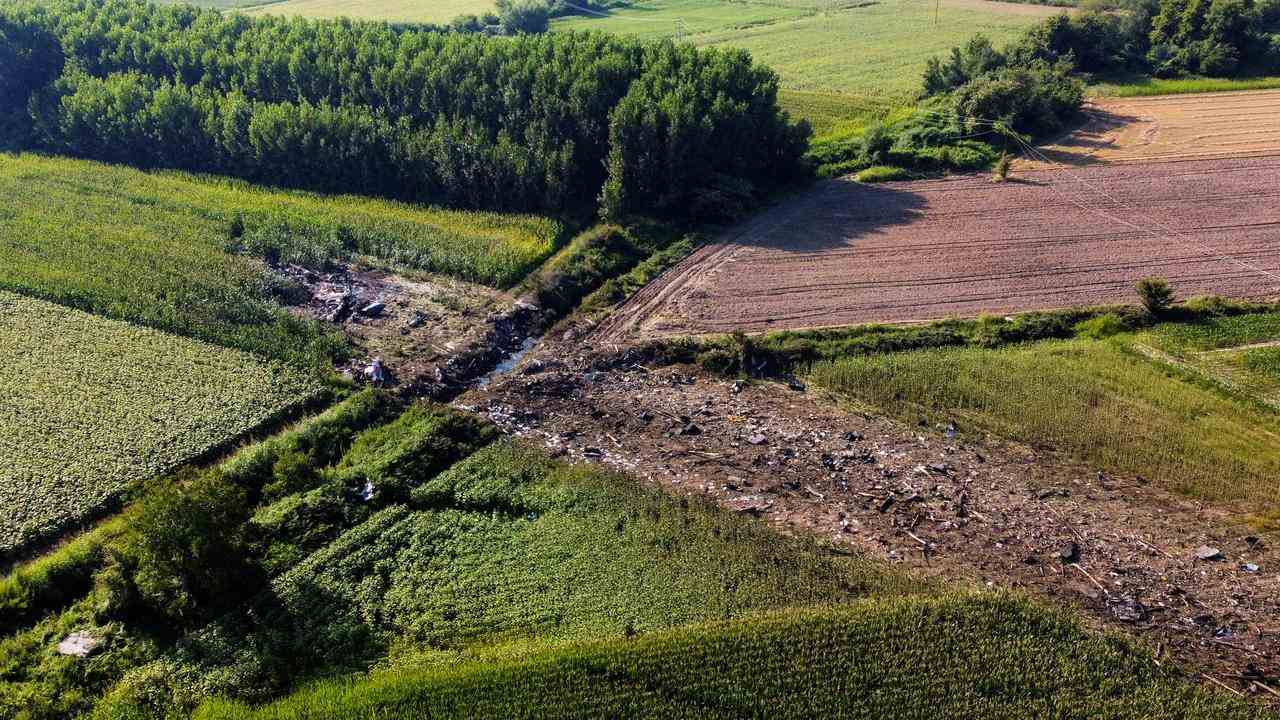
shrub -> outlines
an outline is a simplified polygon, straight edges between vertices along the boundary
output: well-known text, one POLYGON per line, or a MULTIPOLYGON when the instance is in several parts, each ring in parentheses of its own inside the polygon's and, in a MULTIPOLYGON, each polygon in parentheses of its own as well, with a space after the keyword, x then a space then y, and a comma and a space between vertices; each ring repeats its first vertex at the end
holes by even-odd
POLYGON ((191 628, 214 611, 245 597, 260 585, 245 529, 250 512, 247 492, 215 473, 208 473, 193 480, 184 487, 169 485, 158 489, 141 500, 128 533, 109 547, 107 565, 96 575, 104 614, 114 617, 126 617, 140 613, 162 616, 184 628, 191 628))
POLYGON ((878 165, 867 168, 857 173, 855 177, 857 181, 865 183, 874 183, 910 179, 910 173, 902 168, 891 166, 878 165))
POLYGON ((1165 278, 1149 277, 1139 281, 1136 286, 1136 291, 1143 307, 1153 316, 1159 316, 1167 312, 1173 303, 1173 292, 1165 278))
POLYGON ((1125 332, 1131 329, 1116 313, 1107 313, 1075 324, 1075 334, 1079 337, 1093 339, 1101 339, 1125 332))

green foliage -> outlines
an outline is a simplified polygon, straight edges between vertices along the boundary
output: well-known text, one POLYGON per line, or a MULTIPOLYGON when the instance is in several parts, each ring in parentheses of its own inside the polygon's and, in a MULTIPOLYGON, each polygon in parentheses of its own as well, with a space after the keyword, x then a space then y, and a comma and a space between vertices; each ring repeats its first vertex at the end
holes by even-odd
POLYGON ((1166 314, 1172 305, 1174 300, 1173 290, 1165 279, 1156 277, 1148 277, 1140 280, 1136 285, 1135 290, 1143 307, 1153 316, 1160 316, 1166 314))
POLYGON ((1252 0, 1160 0, 1150 20, 1148 61, 1154 73, 1161 78, 1192 74, 1222 77, 1235 76, 1240 70, 1280 71, 1280 57, 1273 50, 1277 36, 1276 10, 1274 3, 1256 3, 1252 0))
POLYGON ((104 616, 125 619, 144 613, 159 615, 180 628, 190 629, 217 610, 228 608, 252 592, 260 583, 245 530, 250 510, 248 492, 216 473, 207 473, 181 485, 165 485, 145 496, 132 514, 128 532, 108 547, 108 562, 96 577, 104 616))
POLYGON ((31 96, 58 76, 62 72, 63 60, 62 51, 55 37, 36 18, 43 12, 38 8, 22 8, 6 14, 0 14, 0 151, 16 149, 31 142, 31 119, 26 110, 31 96))
MULTIPOLYGON (((105 547, 123 534, 132 524, 137 505, 131 505, 118 515, 77 536, 48 553, 17 566, 0 581, 0 634, 4 634, 83 597, 90 587, 92 577, 105 559, 105 547)), ((396 405, 376 390, 364 390, 352 396, 323 412, 289 427, 279 434, 238 451, 218 466, 215 472, 252 494, 272 482, 282 458, 304 456, 309 467, 323 468, 336 463, 350 446, 359 431, 385 418, 396 405)), ((174 476, 149 483, 150 488, 178 482, 174 476)))
POLYGON ((1221 388, 1179 373, 1131 349, 1132 336, 1118 336, 1106 341, 1076 339, 990 349, 968 348, 940 349, 865 357, 847 357, 814 365, 811 379, 816 383, 909 420, 950 421, 1074 456, 1106 470, 1140 475, 1173 490, 1212 500, 1246 501, 1261 513, 1280 506, 1273 478, 1280 469, 1280 451, 1271 435, 1275 413, 1250 400, 1225 393, 1221 388))
POLYGON ((438 476, 419 476, 410 504, 387 507, 275 579, 248 612, 236 612, 185 640, 157 671, 141 669, 123 683, 111 703, 125 703, 160 684, 183 706, 213 693, 260 700, 319 675, 366 669, 394 645, 405 645, 447 658, 511 640, 622 638, 706 620, 737 618, 759 609, 843 602, 869 594, 890 595, 922 588, 919 584, 860 560, 830 557, 808 542, 777 538, 767 527, 698 501, 672 498, 634 480, 596 469, 551 462, 539 450, 504 441, 483 449, 438 476))
POLYGON ((1099 340, 1128 331, 1133 329, 1131 325, 1114 313, 1106 313, 1078 323, 1074 326, 1076 335, 1083 338, 1099 340))
POLYGON ((647 257, 671 244, 679 235, 669 226, 632 218, 625 227, 613 224, 598 225, 582 232, 526 280, 518 290, 521 295, 532 295, 540 306, 562 316, 577 306, 582 300, 609 280, 621 276, 647 257))
POLYGON ((502 27, 507 32, 511 34, 530 33, 542 33, 547 31, 552 12, 552 8, 546 0, 496 0, 496 6, 502 27))
POLYGON ((1246 351, 1242 356, 1242 363, 1245 368, 1254 372, 1265 374, 1280 382, 1280 347, 1269 347, 1246 351))
MULTIPOLYGON (((282 186, 343 193, 356 186, 368 194, 460 207, 565 213, 591 210, 605 187, 616 188, 608 212, 657 211, 685 215, 689 201, 727 175, 748 184, 752 192, 768 190, 797 176, 808 130, 788 124, 776 106, 777 78, 739 51, 705 51, 670 43, 646 44, 591 34, 524 34, 509 38, 371 23, 287 20, 269 15, 257 18, 126 0, 52 0, 41 18, 13 17, 57 36, 70 61, 59 79, 38 91, 30 109, 43 149, 97 159, 228 175, 282 186)), ((544 3, 512 0, 503 16, 511 29, 536 29, 544 3)))
POLYGON ((296 412, 321 397, 325 389, 306 373, 252 355, 88 315, 79 311, 0 291, 0 394, 7 399, 0 407, 0 424, 4 438, 6 472, 0 480, 4 500, 0 514, 0 555, 45 538, 107 509, 140 482, 224 447, 251 431, 296 412))
POLYGON ((587 296, 577 307, 575 311, 576 316, 590 318, 605 314, 610 308, 620 304, 668 269, 690 255, 701 240, 696 236, 685 236, 661 249, 659 249, 625 273, 612 277, 603 283, 598 289, 587 296))
POLYGON ((289 720, 368 717, 386 718, 694 718, 963 718, 1101 717, 1134 720, 1192 717, 1216 720, 1268 717, 1267 710, 1226 694, 1198 689, 1159 667, 1149 654, 1114 636, 1093 636, 1062 614, 1001 594, 865 601, 846 608, 761 613, 741 620, 682 628, 632 640, 613 638, 556 646, 536 646, 450 666, 396 668, 356 680, 327 680, 276 703, 254 708, 228 701, 209 702, 196 713, 195 720, 289 720))

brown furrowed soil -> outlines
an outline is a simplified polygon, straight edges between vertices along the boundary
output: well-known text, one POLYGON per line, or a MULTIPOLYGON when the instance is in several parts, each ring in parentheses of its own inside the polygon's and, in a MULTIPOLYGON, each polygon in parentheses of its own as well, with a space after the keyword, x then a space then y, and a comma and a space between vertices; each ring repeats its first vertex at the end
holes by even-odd
MULTIPOLYGON (((1139 162, 1273 155, 1280 153, 1280 91, 1264 91, 1194 94, 1098 100, 1085 107, 1087 121, 1078 129, 1039 150, 1053 163, 1071 164, 1139 162)), ((1017 165, 1020 170, 1041 169, 1052 165, 1043 161, 1024 160, 1017 165)))
POLYGON ((1134 281, 1146 276, 1166 276, 1181 296, 1212 293, 1237 298, 1280 297, 1280 155, 1268 157, 1109 165, 1015 173, 1010 182, 994 183, 986 175, 867 185, 844 179, 824 182, 811 191, 765 211, 706 246, 639 293, 597 331, 597 339, 615 341, 629 335, 645 337, 808 328, 878 322, 907 322, 1132 301, 1134 281))

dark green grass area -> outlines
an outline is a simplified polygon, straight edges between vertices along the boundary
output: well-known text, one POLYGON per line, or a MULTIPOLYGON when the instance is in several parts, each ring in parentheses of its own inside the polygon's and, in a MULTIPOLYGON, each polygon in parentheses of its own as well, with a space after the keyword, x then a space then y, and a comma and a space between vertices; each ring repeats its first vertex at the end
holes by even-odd
POLYGON ((199 720, 291 720, 326 718, 678 718, 974 718, 1104 718, 1120 719, 1261 718, 1269 715, 1226 694, 1201 692, 1157 667, 1150 656, 1115 638, 1090 635, 1069 619, 1023 600, 1001 595, 866 600, 848 607, 750 615, 735 621, 695 626, 629 640, 617 638, 531 651, 526 648, 480 662, 378 673, 366 679, 326 681, 282 701, 254 709, 226 701, 208 703, 195 714, 199 720))
POLYGON ((1241 358, 1242 365, 1248 370, 1264 374, 1280 382, 1280 347, 1270 347, 1246 351, 1241 358))
POLYGON ((921 589, 924 585, 862 560, 831 557, 812 543, 781 539, 760 523, 725 513, 704 502, 677 499, 613 473, 550 461, 538 450, 504 441, 482 450, 440 475, 422 474, 407 503, 392 503, 281 575, 251 605, 251 612, 236 612, 190 637, 157 665, 126 678, 114 703, 135 700, 161 677, 172 696, 189 702, 209 693, 262 701, 307 679, 367 670, 397 647, 412 647, 451 657, 502 642, 559 639, 626 638, 695 622, 734 618, 755 610, 845 602, 870 595, 886 597, 921 589))

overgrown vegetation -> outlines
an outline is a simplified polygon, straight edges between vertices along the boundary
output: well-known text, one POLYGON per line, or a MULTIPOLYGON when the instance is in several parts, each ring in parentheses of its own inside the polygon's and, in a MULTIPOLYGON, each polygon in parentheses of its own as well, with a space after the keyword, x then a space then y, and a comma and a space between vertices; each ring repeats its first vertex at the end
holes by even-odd
POLYGON ((482 659, 444 666, 412 667, 377 673, 367 679, 325 681, 283 701, 256 708, 229 702, 209 703, 196 714, 196 720, 297 720, 320 717, 567 718, 739 718, 759 713, 778 718, 913 718, 1103 717, 1141 719, 1189 717, 1212 719, 1267 717, 1266 711, 1229 696, 1193 690, 1119 638, 1091 636, 1063 615, 1012 597, 956 595, 938 598, 875 599, 840 608, 756 614, 740 620, 682 628, 632 640, 611 638, 562 646, 518 645, 495 648, 482 659))
POLYGON ((352 197, 330 198, 265 190, 240 183, 168 173, 148 173, 90 162, 23 155, 0 155, 0 287, 95 313, 275 358, 324 367, 347 352, 346 342, 317 323, 301 320, 279 307, 298 294, 295 284, 248 253, 254 251, 275 260, 320 264, 352 255, 499 285, 512 284, 554 251, 561 229, 557 223, 537 217, 442 211, 352 197))
POLYGON ((206 454, 267 423, 298 411, 321 396, 325 387, 302 371, 235 351, 91 316, 79 311, 0 291, 0 393, 6 400, 0 407, 0 445, 6 468, 0 479, 0 557, 53 534, 110 506, 135 484, 206 454))
POLYGON ((355 187, 368 194, 460 207, 568 213, 598 208, 612 218, 632 211, 682 215, 706 209, 697 200, 725 182, 737 183, 749 193, 766 191, 797 176, 808 130, 788 123, 776 106, 777 78, 739 51, 704 51, 670 43, 646 44, 599 35, 558 33, 501 38, 356 22, 306 21, 224 15, 187 6, 159 6, 137 0, 56 0, 38 5, 9 3, 0 12, 22 35, 6 42, 22 50, 34 37, 56 36, 61 73, 41 55, 26 53, 18 73, 58 78, 16 103, 28 108, 39 148, 96 159, 229 175, 271 184, 336 193, 355 187))
MULTIPOLYGON (((1011 438, 1076 457, 1105 470, 1140 475, 1173 490, 1212 500, 1247 503, 1255 520, 1263 521, 1280 507, 1272 479, 1280 468, 1280 456, 1271 429, 1276 421, 1276 411, 1253 398, 1231 392, 1208 375, 1190 373, 1143 352, 1143 345, 1182 328, 1182 324, 1160 325, 1138 334, 1101 327, 1097 319, 1081 328, 1086 338, 1015 345, 993 349, 966 347, 932 349, 867 356, 848 356, 816 363, 808 374, 815 382, 860 403, 875 405, 909 421, 954 422, 962 428, 1011 438)), ((1223 318, 1207 317, 1190 326, 1205 332, 1225 326, 1274 327, 1275 314, 1223 318)))

